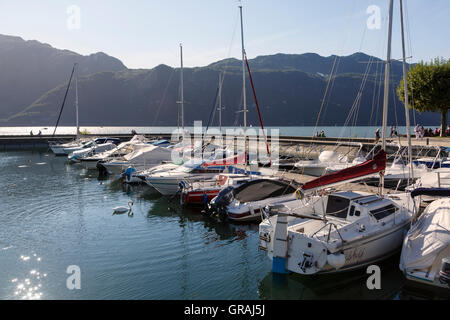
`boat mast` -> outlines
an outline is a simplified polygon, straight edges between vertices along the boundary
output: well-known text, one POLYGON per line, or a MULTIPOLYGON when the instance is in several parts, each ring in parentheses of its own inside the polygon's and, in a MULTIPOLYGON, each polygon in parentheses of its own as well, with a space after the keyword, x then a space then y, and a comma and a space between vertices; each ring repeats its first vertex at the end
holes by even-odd
POLYGON ((80 136, 79 119, 79 115, 78 96, 78 72, 77 63, 75 63, 75 69, 76 67, 75 74, 75 101, 76 119, 76 134, 77 140, 80 136))
MULTIPOLYGON (((387 55, 385 68, 384 91, 383 110, 382 133, 382 149, 386 151, 386 145, 387 123, 388 102, 389 96, 389 79, 390 73, 391 51, 392 25, 393 9, 393 0, 389 0, 389 9, 388 28, 388 32, 387 55)), ((380 195, 383 196, 384 182, 384 172, 380 172, 380 195)))
POLYGON ((404 93, 404 101, 406 120, 406 125, 408 144, 408 159, 410 166, 410 174, 408 178, 408 186, 409 184, 409 180, 414 178, 413 165, 412 158, 410 125, 409 108, 407 79, 406 57, 405 46, 404 32, 403 9, 402 0, 400 0, 400 14, 401 26, 402 44, 403 66, 404 93))
POLYGON ((180 44, 180 55, 181 63, 180 76, 181 94, 181 119, 183 132, 184 134, 184 93, 183 74, 183 57, 182 44, 180 44))
POLYGON ((222 74, 220 71, 219 76, 219 89, 218 94, 219 116, 219 127, 221 133, 222 131, 222 102, 221 98, 222 86, 222 74))
POLYGON ((247 138, 246 137, 247 119, 246 115, 247 111, 246 93, 245 84, 245 55, 244 42, 243 25, 242 10, 242 6, 239 6, 240 12, 241 33, 242 58, 242 70, 243 100, 243 108, 244 116, 243 114, 244 122, 244 148, 246 151, 246 142, 247 138))

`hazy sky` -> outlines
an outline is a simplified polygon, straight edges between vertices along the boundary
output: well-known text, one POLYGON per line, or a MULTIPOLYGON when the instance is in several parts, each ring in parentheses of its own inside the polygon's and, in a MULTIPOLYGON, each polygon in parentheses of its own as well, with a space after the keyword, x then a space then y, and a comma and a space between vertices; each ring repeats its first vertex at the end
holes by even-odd
MULTIPOLYGON (((129 68, 150 68, 162 63, 172 66, 179 66, 179 43, 183 42, 184 66, 203 66, 218 60, 231 57, 240 57, 239 0, 131 0, 127 1, 111 0, 38 0, 0 0, 0 34, 16 35, 28 40, 35 39, 61 49, 67 49, 83 54, 88 54, 101 51, 118 58, 129 68)), ((244 27, 246 50, 249 58, 276 53, 298 53, 313 52, 326 56, 333 54, 346 55, 359 50, 385 59, 387 0, 243 0, 244 27), (381 19, 377 20, 373 5, 380 7, 381 19)), ((404 0, 408 15, 410 44, 407 54, 414 57, 409 61, 427 60, 440 55, 450 59, 450 0, 404 0)), ((399 24, 399 0, 394 0, 393 58, 401 58, 401 42, 399 24)))

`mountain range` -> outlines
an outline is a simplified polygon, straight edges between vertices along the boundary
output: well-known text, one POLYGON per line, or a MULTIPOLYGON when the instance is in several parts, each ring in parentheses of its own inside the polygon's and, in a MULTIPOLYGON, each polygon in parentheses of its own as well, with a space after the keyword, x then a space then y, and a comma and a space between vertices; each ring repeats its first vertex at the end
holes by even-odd
MULTIPOLYGON (((56 123, 73 65, 77 61, 79 73, 78 83, 80 124, 86 126, 150 126, 177 125, 179 114, 178 110, 180 69, 162 65, 149 69, 128 69, 121 61, 102 52, 84 56, 71 51, 57 49, 34 40, 26 41, 19 37, 0 35, 0 126, 50 126, 56 123)), ((381 59, 358 52, 348 56, 334 56, 324 57, 314 53, 296 54, 277 54, 257 57, 249 60, 256 93, 265 126, 277 126, 326 125, 380 125, 383 94, 384 64, 381 59), (327 96, 323 97, 328 84, 327 96)), ((213 110, 214 113, 213 124, 217 126, 217 112, 213 106, 215 102, 220 72, 224 75, 222 90, 222 122, 223 126, 242 125, 242 61, 230 57, 203 67, 184 68, 185 125, 192 125, 194 120, 201 120, 206 124, 213 110)), ((391 87, 389 103, 389 124, 405 125, 404 105, 397 98, 395 90, 402 76, 402 63, 394 60, 391 65, 391 87)), ((59 125, 75 125, 74 103, 75 99, 74 86, 72 81, 59 125)), ((249 81, 247 76, 246 91, 248 106, 248 124, 258 125, 256 106, 249 81)), ((438 126, 440 122, 439 114, 411 112, 411 118, 418 123, 438 126)))

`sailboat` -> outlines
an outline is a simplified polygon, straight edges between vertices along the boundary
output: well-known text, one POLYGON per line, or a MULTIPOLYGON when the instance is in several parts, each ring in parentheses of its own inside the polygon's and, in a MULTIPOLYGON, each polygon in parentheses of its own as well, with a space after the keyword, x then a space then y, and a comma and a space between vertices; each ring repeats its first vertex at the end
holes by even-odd
POLYGON ((69 81, 65 94, 58 118, 57 122, 54 129, 53 137, 55 133, 63 110, 67 95, 69 89, 72 81, 73 76, 75 75, 75 103, 76 125, 76 139, 72 142, 60 144, 53 142, 49 142, 49 146, 55 155, 68 155, 73 152, 81 149, 86 148, 92 147, 92 139, 82 139, 81 137, 79 125, 78 98, 78 72, 77 68, 78 64, 74 62, 74 64, 69 81))
POLYGON ((393 0, 389 1, 388 39, 384 86, 382 148, 372 159, 360 164, 313 180, 303 185, 299 190, 302 199, 267 207, 262 213, 265 218, 259 226, 259 248, 267 252, 268 257, 272 260, 272 270, 276 273, 284 273, 293 272, 306 275, 325 273, 333 273, 360 268, 386 258, 398 251, 401 246, 404 235, 409 228, 413 213, 413 207, 417 205, 408 193, 398 194, 384 194, 384 172, 386 168, 386 136, 389 84, 393 6, 393 0), (380 183, 379 194, 357 191, 333 192, 327 193, 323 190, 334 185, 361 179, 364 175, 371 175, 380 172, 380 183))

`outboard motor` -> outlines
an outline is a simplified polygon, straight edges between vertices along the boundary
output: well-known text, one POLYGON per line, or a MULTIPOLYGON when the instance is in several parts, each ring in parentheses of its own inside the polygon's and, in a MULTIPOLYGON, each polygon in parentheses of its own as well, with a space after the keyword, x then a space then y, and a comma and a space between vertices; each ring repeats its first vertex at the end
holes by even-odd
POLYGON ((231 186, 229 186, 220 191, 219 194, 210 201, 203 212, 209 216, 217 216, 222 219, 226 219, 227 215, 227 206, 233 201, 234 197, 234 188, 231 186))
POLYGON ((439 272, 439 282, 442 284, 446 284, 450 289, 450 258, 443 258, 442 261, 441 268, 439 272))
POLYGON ((101 161, 98 161, 96 166, 99 172, 99 177, 106 177, 108 174, 106 167, 103 166, 101 161))

